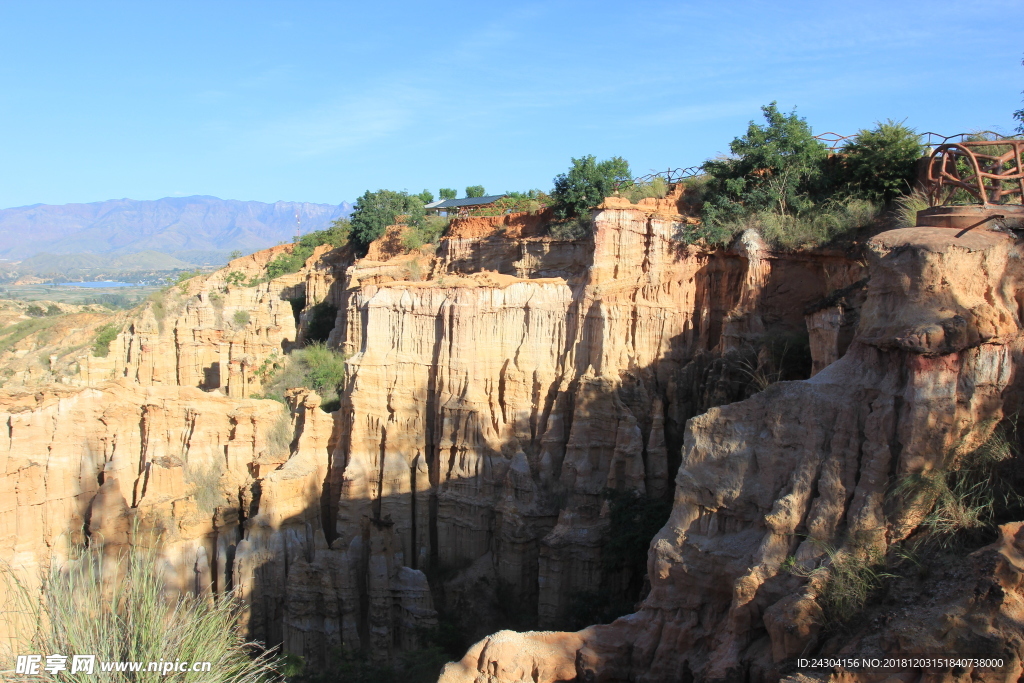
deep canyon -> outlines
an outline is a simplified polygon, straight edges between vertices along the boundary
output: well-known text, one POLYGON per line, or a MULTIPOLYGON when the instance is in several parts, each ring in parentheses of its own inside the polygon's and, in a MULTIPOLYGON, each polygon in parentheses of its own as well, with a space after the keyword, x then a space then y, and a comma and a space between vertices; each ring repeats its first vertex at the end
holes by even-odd
POLYGON ((167 580, 180 591, 240 592, 250 635, 324 667, 337 649, 360 650, 379 663, 422 646, 426 632, 448 623, 467 638, 468 653, 440 675, 444 682, 661 681, 1017 681, 1024 669, 1024 525, 1004 523, 996 540, 966 555, 959 570, 924 579, 921 597, 837 638, 823 624, 822 594, 828 573, 811 571, 834 556, 883 556, 919 531, 928 511, 890 495, 900 477, 948 471, 1021 409, 1024 291, 1021 243, 1010 231, 903 228, 884 231, 847 250, 773 251, 752 231, 727 250, 688 245, 678 237, 691 217, 680 189, 665 199, 608 199, 595 213, 593 234, 580 240, 555 240, 529 215, 458 219, 435 249, 404 250, 392 229, 357 260, 349 250, 319 247, 299 272, 246 287, 229 274, 258 278, 283 245, 235 260, 222 270, 173 287, 129 319, 104 358, 84 354, 66 382, 0 388, 0 555, 29 583, 87 538, 114 548, 157 541, 167 580), (966 670, 943 675, 794 672, 786 664, 801 654, 851 652, 1000 654, 1009 662, 1002 672, 966 670), (274 364, 307 341, 314 318, 328 310, 335 319, 326 344, 345 355, 347 372, 336 410, 307 388, 287 391, 287 405, 262 397, 274 364), (671 515, 649 545, 645 578, 606 561, 611 492, 671 505, 671 515), (578 624, 579 602, 613 596, 628 603, 627 616, 599 625, 578 624))

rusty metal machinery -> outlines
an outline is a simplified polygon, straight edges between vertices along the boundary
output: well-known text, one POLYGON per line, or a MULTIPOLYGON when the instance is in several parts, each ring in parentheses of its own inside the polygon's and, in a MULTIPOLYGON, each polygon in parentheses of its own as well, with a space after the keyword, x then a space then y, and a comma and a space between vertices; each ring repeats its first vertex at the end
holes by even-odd
POLYGON ((1016 137, 992 140, 965 140, 958 142, 945 142, 936 146, 921 168, 920 180, 921 188, 928 198, 931 207, 917 213, 917 226, 955 228, 964 231, 976 228, 1001 228, 1024 229, 1024 207, 1020 204, 1024 193, 1024 140, 1016 137))

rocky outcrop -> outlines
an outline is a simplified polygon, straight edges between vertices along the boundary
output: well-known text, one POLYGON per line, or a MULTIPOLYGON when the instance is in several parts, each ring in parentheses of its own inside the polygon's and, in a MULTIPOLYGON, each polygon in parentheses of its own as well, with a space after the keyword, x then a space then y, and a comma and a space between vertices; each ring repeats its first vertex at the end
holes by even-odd
POLYGON ((370 532, 349 547, 331 550, 324 541, 321 501, 331 450, 337 439, 334 417, 320 410, 320 397, 305 390, 290 391, 291 411, 274 401, 238 400, 194 388, 140 385, 123 380, 84 390, 46 390, 36 393, 0 392, 0 531, 0 554, 29 586, 38 586, 40 571, 52 563, 63 564, 75 544, 102 542, 111 554, 128 545, 156 545, 169 588, 184 592, 237 590, 249 608, 245 616, 254 634, 322 663, 332 646, 356 649, 376 643, 379 657, 387 657, 393 647, 415 647, 420 631, 435 624, 430 592, 423 574, 396 563, 393 536, 387 529, 370 532), (360 602, 366 586, 378 598, 362 611, 360 602))
MULTIPOLYGON (((981 231, 957 237, 955 231, 906 229, 881 234, 870 242, 870 276, 855 338, 844 356, 806 381, 778 383, 744 401, 712 408, 687 422, 671 518, 652 543, 648 562, 651 591, 636 614, 573 634, 524 634, 515 656, 498 645, 508 638, 499 634, 475 646, 460 663, 448 665, 442 681, 516 681, 519 670, 553 672, 534 681, 566 680, 568 671, 583 681, 777 681, 785 658, 819 647, 821 582, 806 583, 783 568, 788 558, 804 569, 828 564, 827 547, 852 556, 882 553, 916 529, 924 513, 919 506, 901 506, 886 495, 891 483, 902 475, 940 471, 987 438, 998 419, 1020 407, 1020 385, 1014 369, 1021 361, 1020 277, 1024 275, 1017 243, 1011 235, 981 231)), ((978 671, 971 680, 1017 680, 1024 649, 1015 628, 1021 598, 1017 530, 1009 527, 998 545, 975 555, 977 590, 933 610, 948 615, 931 621, 916 614, 861 641, 891 655, 964 650, 973 634, 988 633, 1010 657, 1010 669, 997 675, 978 671)), ((843 675, 830 680, 883 680, 843 675)))
POLYGON ((573 595, 593 590, 606 579, 600 552, 608 517, 601 491, 618 488, 662 496, 668 492, 687 420, 711 405, 741 398, 751 383, 738 366, 719 363, 723 353, 753 353, 768 332, 798 331, 804 327, 804 307, 825 296, 826 267, 839 287, 860 279, 861 267, 842 256, 796 257, 774 254, 750 234, 737 252, 713 252, 683 245, 673 237, 682 217, 649 212, 628 205, 598 213, 593 241, 563 243, 544 237, 505 240, 500 255, 476 250, 493 235, 447 240, 439 250, 434 280, 381 280, 381 264, 356 264, 349 272, 340 328, 331 339, 349 357, 350 379, 340 410, 341 430, 330 499, 340 541, 359 535, 359 519, 376 515, 393 522, 408 566, 469 566, 488 554, 495 580, 505 581, 542 624, 558 623, 573 595), (525 268, 521 254, 572 252, 574 265, 553 278, 546 267, 525 268), (467 263, 495 268, 496 274, 461 274, 467 263))

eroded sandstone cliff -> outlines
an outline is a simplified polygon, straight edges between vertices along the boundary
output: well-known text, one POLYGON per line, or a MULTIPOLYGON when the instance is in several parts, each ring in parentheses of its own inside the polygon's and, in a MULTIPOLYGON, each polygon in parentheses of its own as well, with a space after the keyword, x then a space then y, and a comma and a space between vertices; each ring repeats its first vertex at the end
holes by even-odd
POLYGON ((1014 236, 1006 233, 913 228, 881 233, 870 242, 867 288, 858 312, 847 303, 856 288, 849 288, 809 312, 812 342, 819 350, 835 343, 848 314, 859 318, 850 350, 808 380, 778 383, 743 401, 714 407, 691 419, 685 428, 671 518, 652 543, 648 563, 651 591, 635 614, 575 633, 499 633, 476 644, 461 662, 447 666, 443 682, 572 681, 774 681, 787 674, 782 665, 793 656, 816 652, 890 655, 924 653, 1000 655, 1008 662, 1001 672, 967 669, 935 674, 894 670, 883 673, 794 674, 790 681, 1017 680, 1023 671, 1021 542, 1019 524, 1004 526, 999 542, 970 556, 968 570, 926 583, 918 605, 885 615, 856 631, 823 643, 821 601, 828 574, 800 572, 839 557, 877 557, 914 532, 929 508, 905 504, 890 495, 892 484, 905 476, 942 472, 989 437, 998 420, 1020 409, 1022 252, 1014 236))
MULTIPOLYGON (((609 518, 605 490, 634 491, 654 499, 675 494, 674 517, 659 539, 644 611, 608 631, 624 645, 642 639, 658 651, 661 625, 684 616, 688 599, 707 622, 661 648, 675 651, 690 638, 707 662, 686 662, 693 671, 710 670, 761 637, 755 606, 730 607, 734 583, 763 596, 783 541, 773 540, 768 558, 742 566, 763 535, 764 515, 789 492, 789 467, 803 467, 810 482, 818 479, 809 442, 790 417, 817 424, 823 439, 851 419, 886 425, 885 404, 865 377, 830 383, 835 364, 807 384, 780 384, 737 405, 784 370, 770 349, 795 354, 813 307, 810 346, 818 370, 845 353, 855 316, 880 320, 884 314, 856 299, 865 266, 841 253, 775 253, 750 232, 732 251, 685 246, 677 237, 685 218, 676 199, 609 202, 596 214, 594 236, 579 241, 554 241, 526 220, 499 218, 455 227, 434 252, 381 247, 362 260, 321 247, 299 273, 261 282, 266 265, 285 246, 234 261, 222 271, 173 288, 128 323, 107 357, 85 363, 78 392, 4 395, 8 433, 4 486, 18 493, 7 507, 3 554, 27 571, 65 553, 66 543, 99 532, 112 543, 143 542, 137 533, 158 529, 176 582, 183 589, 240 589, 249 606, 248 623, 253 635, 321 664, 332 648, 363 649, 380 661, 415 646, 440 609, 476 638, 504 625, 492 606, 495 597, 517 606, 517 618, 528 626, 563 624, 574 597, 600 591, 622 592, 628 578, 609 569, 601 555, 609 518), (291 393, 289 411, 276 402, 247 398, 260 393, 274 361, 302 343, 316 304, 338 307, 329 344, 348 355, 348 373, 339 411, 325 414, 315 393, 291 393), (787 462, 761 463, 756 453, 774 447, 774 432, 788 433, 787 462), (730 429, 744 429, 767 445, 722 446, 735 440, 730 429), (725 558, 713 554, 718 533, 739 534, 725 558), (722 631, 722 619, 755 625, 722 631), (703 567, 697 579, 675 566, 703 567), (810 393, 782 401, 793 386, 810 393), (730 641, 710 646, 705 631, 730 641), (705 535, 708 548, 682 539, 705 535)), ((634 666, 602 653, 589 668, 676 673, 681 661, 669 653, 634 666)), ((801 523, 804 491, 780 503, 776 536, 801 523)), ((605 641, 586 632, 566 652, 603 652, 605 641)), ((861 341, 854 355, 892 353, 861 341)), ((935 332, 928 328, 925 343, 948 343, 935 332)))

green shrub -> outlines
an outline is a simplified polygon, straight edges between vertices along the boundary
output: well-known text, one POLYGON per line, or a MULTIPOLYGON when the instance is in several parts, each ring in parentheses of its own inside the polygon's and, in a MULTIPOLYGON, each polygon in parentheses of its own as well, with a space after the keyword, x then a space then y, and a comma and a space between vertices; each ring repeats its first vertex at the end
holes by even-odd
POLYGON ((28 306, 25 313, 30 317, 50 317, 63 314, 63 311, 55 304, 49 304, 45 310, 40 306, 34 304, 29 306, 28 306))
POLYGON ((276 455, 289 453, 294 436, 294 432, 292 424, 290 410, 286 407, 278 417, 268 436, 268 441, 270 445, 272 453, 276 455))
POLYGON ((380 237, 388 226, 396 223, 398 216, 418 212, 422 214, 423 203, 416 197, 411 197, 405 192, 397 192, 383 189, 376 192, 367 191, 356 201, 350 221, 353 241, 364 251, 372 241, 380 237))
POLYGON ((165 292, 161 291, 153 294, 150 298, 151 310, 158 323, 162 323, 167 314, 166 301, 166 296, 165 292))
POLYGON ((457 190, 450 188, 440 188, 439 191, 439 196, 441 200, 451 200, 456 199, 457 195, 457 190))
POLYGON ((513 191, 505 193, 505 196, 497 200, 492 205, 470 210, 470 216, 497 216, 512 213, 535 213, 552 204, 553 200, 549 195, 537 188, 523 192, 513 191))
POLYGON ((345 375, 345 356, 327 347, 320 341, 293 352, 281 365, 280 369, 272 372, 270 381, 265 384, 265 398, 283 401, 284 392, 289 388, 305 387, 315 391, 323 398, 322 407, 325 411, 335 410, 339 402, 341 388, 345 375))
POLYGON ((850 232, 870 225, 881 213, 881 207, 865 199, 847 198, 826 200, 801 213, 793 215, 764 210, 743 216, 735 220, 694 226, 683 226, 681 240, 691 243, 701 240, 711 245, 727 245, 738 234, 748 229, 756 230, 771 245, 790 249, 814 247, 829 242, 850 232))
POLYGON ((756 229, 773 245, 791 249, 817 246, 863 227, 869 226, 893 200, 910 191, 917 162, 923 151, 915 132, 901 123, 888 121, 870 130, 861 130, 839 155, 830 155, 824 144, 814 138, 809 124, 795 113, 781 114, 774 102, 762 108, 766 124, 749 123, 747 134, 730 143, 731 157, 710 160, 703 165, 705 176, 688 182, 686 201, 701 204, 702 225, 681 227, 679 238, 689 243, 703 240, 712 245, 725 245, 745 229, 756 229))
POLYGON ((227 285, 238 286, 242 286, 246 281, 246 275, 240 271, 230 271, 225 277, 225 281, 227 285))
POLYGON ((599 205, 605 197, 613 195, 618 183, 630 182, 632 177, 627 160, 616 156, 598 163, 592 154, 579 158, 573 158, 571 166, 567 173, 559 174, 554 180, 554 189, 552 194, 554 213, 557 219, 564 221, 575 218, 589 218, 591 209, 599 205))
POLYGON ((310 250, 310 255, 314 248, 325 244, 337 248, 343 247, 349 242, 352 227, 349 219, 340 218, 333 221, 328 229, 309 232, 300 238, 299 245, 310 250))
MULTIPOLYGON (((317 247, 323 245, 329 245, 335 248, 343 247, 349 242, 352 225, 347 219, 336 219, 328 229, 310 232, 300 237, 297 243, 293 244, 290 251, 279 253, 267 266, 267 273, 268 279, 275 279, 284 275, 297 272, 301 269, 317 247)), ((254 286, 261 281, 249 281, 248 286, 254 286)), ((237 281, 241 282, 244 276, 237 281)), ((229 284, 233 283, 228 279, 229 284)))
POLYGON ((922 145, 915 130, 891 119, 884 123, 878 123, 873 130, 860 130, 854 139, 842 149, 845 155, 841 165, 841 180, 847 187, 847 191, 875 202, 886 204, 912 190, 915 180, 917 162, 922 156, 926 148, 922 145))
POLYGON ((182 285, 194 277, 201 275, 201 271, 197 270, 187 270, 181 272, 177 274, 174 284, 178 285, 182 285))
POLYGON ((228 501, 220 485, 220 480, 223 470, 215 463, 206 467, 199 467, 187 462, 184 473, 184 479, 189 488, 189 494, 194 496, 198 507, 204 514, 211 515, 220 506, 224 505, 228 501))
POLYGON ((114 325, 108 324, 99 329, 93 344, 92 353, 94 357, 104 357, 108 356, 110 348, 110 344, 115 340, 119 332, 118 328, 114 325))
MULTIPOLYGON (((245 641, 239 621, 240 602, 230 594, 221 595, 214 601, 205 596, 183 595, 168 603, 162 570, 155 550, 144 550, 136 546, 127 551, 114 551, 97 542, 77 551, 77 557, 63 564, 54 558, 49 572, 40 578, 47 588, 43 597, 20 581, 8 566, 0 569, 10 605, 0 613, 12 632, 21 634, 27 652, 97 655, 96 676, 63 673, 61 680, 81 682, 99 680, 114 683, 156 683, 160 681, 200 681, 207 683, 268 683, 279 679, 274 670, 277 663, 272 652, 264 651, 258 644, 245 641), (117 661, 161 661, 211 661, 211 671, 200 674, 164 676, 157 672, 122 672, 100 673, 98 662, 117 661), (108 579, 116 571, 123 572, 121 580, 112 581, 108 579)), ((5 659, 18 653, 5 651, 5 659)))
POLYGON ((270 280, 275 279, 284 275, 294 273, 300 270, 304 266, 306 261, 312 253, 312 248, 306 248, 299 245, 294 245, 291 251, 279 253, 272 261, 267 264, 267 275, 270 280))
POLYGON ((426 244, 433 244, 437 242, 449 225, 450 219, 445 216, 407 216, 406 223, 409 227, 403 236, 403 247, 409 250, 417 250, 426 244))
POLYGON ((942 548, 973 548, 993 540, 997 524, 1019 516, 1024 507, 1024 497, 1020 492, 1020 462, 1013 443, 1006 434, 1011 427, 1000 427, 994 430, 982 445, 957 459, 951 468, 908 474, 897 481, 889 495, 907 509, 927 512, 921 524, 921 529, 927 533, 925 540, 942 548))
POLYGON ((781 215, 793 215, 809 209, 814 205, 813 196, 819 193, 824 173, 824 163, 828 155, 827 146, 814 138, 810 126, 793 111, 788 114, 779 113, 776 102, 761 108, 766 122, 763 126, 751 121, 745 136, 735 138, 730 144, 731 157, 706 161, 702 168, 709 178, 704 194, 702 217, 705 224, 714 226, 737 221, 757 212, 769 212, 781 215))
POLYGON ((234 323, 238 326, 243 326, 247 325, 250 321, 250 315, 248 311, 244 310, 236 310, 232 317, 234 323))
POLYGON ((307 372, 306 377, 309 386, 322 395, 333 393, 337 394, 345 375, 345 361, 344 356, 328 348, 322 343, 317 342, 308 346, 301 351, 300 361, 306 366, 307 372))

